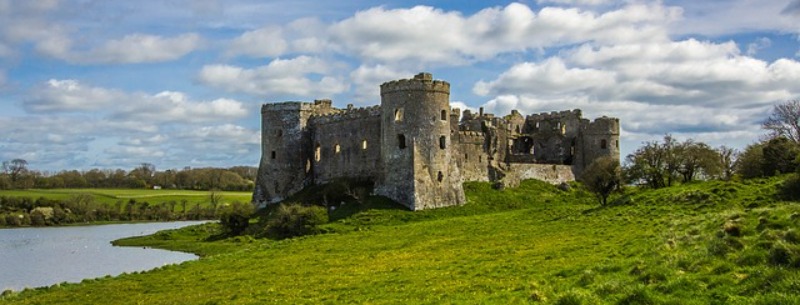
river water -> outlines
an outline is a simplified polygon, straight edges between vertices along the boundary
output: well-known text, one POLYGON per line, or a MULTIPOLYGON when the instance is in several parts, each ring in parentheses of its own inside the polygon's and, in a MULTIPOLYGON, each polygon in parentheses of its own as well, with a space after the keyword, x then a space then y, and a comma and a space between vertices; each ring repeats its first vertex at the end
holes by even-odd
POLYGON ((84 279, 102 277, 106 275, 118 275, 125 272, 142 271, 166 265, 196 259, 196 255, 187 253, 140 247, 113 247, 110 242, 125 237, 153 234, 160 230, 171 229, 201 223, 203 221, 186 222, 121 224, 90 226, 0 229, 0 292, 7 289, 18 290, 28 287, 48 286, 63 282, 79 282, 84 279))

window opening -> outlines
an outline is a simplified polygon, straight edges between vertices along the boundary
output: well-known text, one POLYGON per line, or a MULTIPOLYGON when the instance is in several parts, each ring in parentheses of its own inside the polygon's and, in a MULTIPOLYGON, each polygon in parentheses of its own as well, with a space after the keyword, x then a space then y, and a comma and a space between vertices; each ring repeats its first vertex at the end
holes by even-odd
POLYGON ((442 182, 443 178, 443 173, 440 171, 439 170, 437 177, 438 182, 442 182))
POLYGON ((600 142, 600 148, 603 149, 607 149, 607 141, 604 139, 603 138, 600 142))
POLYGON ((521 133, 520 126, 518 125, 516 125, 515 129, 516 133, 521 133))
POLYGON ((404 120, 403 119, 403 108, 397 108, 394 113, 395 119, 396 122, 404 120))
POLYGON ((282 129, 278 129, 276 132, 276 136, 279 138, 282 137, 283 134, 282 129))
POLYGON ((441 110, 441 120, 446 121, 447 119, 447 111, 445 110, 441 110))
POLYGON ((361 146, 362 150, 366 150, 367 148, 367 140, 365 139, 363 140, 362 141, 361 146))
POLYGON ((619 140, 615 140, 615 147, 618 148, 619 148, 619 140))
POLYGON ((406 147, 406 140, 404 135, 402 134, 398 134, 397 138, 398 140, 398 145, 399 149, 405 149, 406 147))
POLYGON ((271 159, 276 159, 276 151, 271 151, 271 159))
POLYGON ((340 153, 340 146, 339 144, 335 144, 334 147, 334 151, 336 154, 340 153))
POLYGON ((315 161, 319 162, 321 159, 321 147, 319 143, 317 143, 315 150, 315 161))
POLYGON ((566 134, 566 124, 561 124, 561 133, 562 135, 566 134))
POLYGON ((310 159, 307 159, 306 165, 305 168, 305 173, 309 173, 311 168, 311 163, 310 159))
POLYGON ((439 142, 440 149, 445 149, 446 147, 446 138, 445 136, 441 136, 440 135, 439 142))

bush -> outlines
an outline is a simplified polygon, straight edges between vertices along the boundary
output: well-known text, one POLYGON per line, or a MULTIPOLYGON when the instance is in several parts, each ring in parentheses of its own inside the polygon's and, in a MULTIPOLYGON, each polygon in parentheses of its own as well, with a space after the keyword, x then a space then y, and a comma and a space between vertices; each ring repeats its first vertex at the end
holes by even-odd
POLYGON ((800 174, 792 174, 787 177, 779 187, 779 193, 781 197, 786 200, 796 200, 794 201, 800 200, 800 174))
POLYGON ((246 203, 235 202, 231 204, 224 204, 219 208, 218 213, 222 227, 226 230, 226 232, 232 235, 239 235, 248 227, 250 218, 254 212, 254 208, 252 204, 246 203))
POLYGON ((290 204, 282 204, 273 212, 269 216, 266 227, 266 232, 269 236, 280 239, 320 233, 318 226, 327 222, 328 218, 327 212, 324 207, 316 206, 305 206, 295 203, 290 204))

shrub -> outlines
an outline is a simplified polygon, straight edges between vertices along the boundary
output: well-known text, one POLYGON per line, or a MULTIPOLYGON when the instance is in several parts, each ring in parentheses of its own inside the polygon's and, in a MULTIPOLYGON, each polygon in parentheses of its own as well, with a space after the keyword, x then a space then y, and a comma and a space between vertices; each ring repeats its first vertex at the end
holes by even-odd
POLYGON ((249 220, 254 212, 254 208, 252 204, 248 203, 235 202, 231 204, 224 204, 219 208, 218 213, 222 227, 226 230, 226 232, 232 235, 239 235, 246 229, 249 224, 249 220))
POLYGON ((779 193, 780 197, 786 200, 793 200, 795 201, 800 200, 800 174, 792 174, 787 177, 779 187, 779 193))
POLYGON ((305 206, 295 203, 290 204, 281 204, 274 212, 269 215, 269 219, 266 226, 266 232, 269 236, 280 239, 319 233, 318 225, 325 224, 328 220, 327 212, 324 207, 316 206, 305 206))

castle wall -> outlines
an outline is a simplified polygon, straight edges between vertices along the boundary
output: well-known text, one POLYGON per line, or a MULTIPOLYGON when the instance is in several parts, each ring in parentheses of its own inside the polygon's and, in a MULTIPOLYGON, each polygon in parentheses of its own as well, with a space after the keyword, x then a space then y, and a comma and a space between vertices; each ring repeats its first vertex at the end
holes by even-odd
POLYGON ((474 131, 461 131, 454 135, 458 140, 456 150, 454 153, 464 181, 489 181, 488 164, 488 155, 485 151, 485 133, 474 131))
POLYGON ((262 154, 254 192, 253 201, 259 203, 277 202, 299 191, 309 183, 309 178, 306 162, 310 153, 310 134, 306 128, 308 120, 312 115, 330 114, 336 111, 332 108, 330 100, 319 100, 314 103, 289 102, 274 104, 263 104, 262 109, 262 154))
POLYGON ((620 128, 618 118, 601 117, 592 121, 584 120, 582 124, 582 133, 578 140, 580 142, 578 162, 576 162, 575 171, 578 176, 595 159, 605 156, 609 156, 618 160, 620 159, 619 140, 620 128))
POLYGON ((337 178, 361 178, 375 180, 382 168, 380 160, 381 135, 380 128, 380 107, 376 106, 367 108, 353 109, 330 115, 312 117, 308 124, 313 136, 313 156, 309 161, 315 184, 326 183, 337 178))
POLYGON ((520 180, 531 179, 536 179, 545 181, 552 184, 557 184, 576 180, 572 170, 572 166, 566 165, 544 164, 509 164, 509 172, 514 173, 516 179, 520 180))

